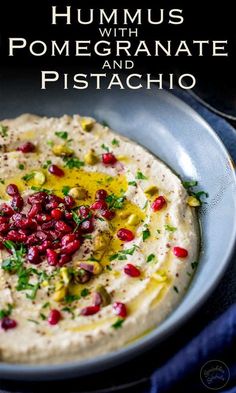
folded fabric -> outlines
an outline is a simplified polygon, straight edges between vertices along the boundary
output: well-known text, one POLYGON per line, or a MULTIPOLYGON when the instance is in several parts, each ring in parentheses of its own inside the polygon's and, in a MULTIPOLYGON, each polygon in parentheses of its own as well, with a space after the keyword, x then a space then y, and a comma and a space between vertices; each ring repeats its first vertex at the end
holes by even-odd
POLYGON ((193 339, 181 350, 151 376, 151 384, 150 393, 159 393, 171 391, 195 392, 207 391, 207 388, 216 390, 221 389, 220 391, 226 393, 236 392, 236 388, 234 386, 236 382, 236 353, 235 349, 236 337, 236 305, 233 305, 222 315, 203 330, 198 336, 193 339), (228 391, 229 386, 234 388, 228 391), (175 390, 177 387, 182 389, 175 390))

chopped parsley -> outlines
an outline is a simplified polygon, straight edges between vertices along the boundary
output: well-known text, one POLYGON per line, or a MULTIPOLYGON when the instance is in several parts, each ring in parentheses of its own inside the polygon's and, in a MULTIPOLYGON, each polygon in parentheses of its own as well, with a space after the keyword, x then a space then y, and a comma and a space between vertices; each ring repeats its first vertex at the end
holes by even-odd
POLYGON ((112 141, 112 145, 115 146, 119 147, 120 145, 119 141, 118 140, 114 138, 112 141))
POLYGON ((139 170, 136 174, 136 179, 139 180, 147 180, 147 177, 140 171, 139 170))
POLYGON ((25 168, 26 167, 22 164, 19 164, 18 167, 20 170, 24 170, 25 168))
POLYGON ((151 235, 149 228, 145 228, 147 229, 143 230, 142 235, 143 241, 147 240, 151 235))
POLYGON ((1 178, 0 177, 0 182, 1 184, 5 184, 5 180, 1 178))
POLYGON ((109 152, 109 148, 104 144, 102 144, 101 147, 102 149, 108 152, 109 152))
POLYGON ((46 142, 48 146, 52 147, 54 145, 53 141, 49 140, 46 142))
POLYGON ((39 322, 33 319, 29 319, 31 318, 27 319, 28 321, 33 323, 39 325, 39 322))
POLYGON ((67 312, 71 314, 73 320, 75 317, 75 312, 74 314, 75 307, 72 307, 66 306, 62 308, 62 311, 67 312))
POLYGON ((112 261, 116 259, 121 260, 125 260, 128 258, 125 256, 129 255, 133 255, 135 250, 137 249, 137 248, 136 244, 135 246, 129 249, 119 251, 118 253, 114 254, 109 257, 109 260, 112 261))
POLYGON ((33 179, 35 175, 32 171, 32 173, 25 174, 22 178, 22 180, 26 181, 27 182, 32 179, 33 179))
POLYGON ((134 181, 130 181, 129 183, 128 181, 128 185, 136 187, 137 185, 138 184, 134 181))
POLYGON ((191 266, 194 271, 198 266, 198 263, 199 262, 195 261, 191 263, 191 266))
POLYGON ((207 192, 203 191, 198 191, 196 192, 192 189, 198 185, 198 182, 193 180, 194 181, 185 181, 184 180, 183 185, 186 189, 189 195, 195 197, 200 203, 201 204, 203 203, 201 198, 203 197, 208 198, 209 194, 207 192))
POLYGON ((7 136, 8 134, 8 126, 6 126, 2 124, 0 124, 0 134, 3 138, 7 136))
POLYGON ((118 318, 115 323, 111 325, 113 327, 111 328, 117 329, 121 328, 125 320, 122 318, 118 318))
POLYGON ((80 295, 82 296, 80 297, 85 297, 89 295, 90 291, 89 292, 88 288, 84 288, 83 290, 82 288, 80 295))
POLYGON ((72 303, 72 302, 80 299, 80 295, 71 295, 69 294, 65 296, 64 301, 67 303, 72 303))
POLYGON ((40 317, 42 320, 46 320, 46 316, 42 313, 40 313, 40 317))
POLYGON ((123 195, 117 196, 113 194, 109 194, 111 195, 107 196, 106 201, 108 204, 109 209, 119 209, 123 208, 124 203, 126 199, 127 198, 123 195))
POLYGON ((68 132, 64 131, 59 131, 55 132, 55 135, 62 139, 66 140, 68 137, 68 132))
POLYGON ((85 165, 86 164, 82 161, 81 161, 76 157, 64 157, 63 160, 65 163, 65 167, 68 167, 70 169, 77 168, 79 169, 85 165))
POLYGON ((156 258, 155 254, 152 254, 148 255, 147 259, 147 263, 151 262, 152 261, 156 258))
POLYGON ((50 302, 47 302, 43 304, 42 308, 44 309, 50 306, 50 302))
POLYGON ((188 189, 194 187, 198 185, 198 182, 193 180, 191 181, 183 181, 183 184, 184 188, 188 189))
POLYGON ((100 123, 105 127, 109 127, 109 123, 108 125, 107 121, 104 120, 100 123))
POLYGON ((0 312, 0 320, 4 318, 5 317, 7 317, 11 314, 13 307, 11 304, 8 304, 7 307, 7 309, 1 309, 0 312))
POLYGON ((37 191, 38 193, 38 191, 48 193, 46 194, 50 194, 54 191, 52 190, 51 190, 44 188, 36 186, 31 186, 31 188, 33 191, 37 191))
POLYGON ((165 224, 165 230, 169 231, 170 232, 174 232, 178 229, 175 227, 171 226, 167 224, 166 226, 165 224))
POLYGON ((43 165, 43 169, 47 169, 49 165, 53 164, 52 163, 52 161, 51 160, 47 160, 45 164, 43 165))
POLYGON ((173 286, 173 290, 177 293, 179 293, 179 291, 177 287, 178 286, 173 286))
POLYGON ((70 187, 65 185, 65 186, 62 187, 62 191, 63 195, 67 196, 69 194, 70 188, 70 187))

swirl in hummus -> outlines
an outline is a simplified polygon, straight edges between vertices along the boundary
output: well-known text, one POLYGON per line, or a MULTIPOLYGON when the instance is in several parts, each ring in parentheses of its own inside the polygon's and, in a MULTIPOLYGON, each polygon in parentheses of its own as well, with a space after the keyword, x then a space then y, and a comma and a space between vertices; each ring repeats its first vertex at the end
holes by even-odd
POLYGON ((1 146, 0 165, 0 245, 1 249, 0 290, 0 357, 2 361, 28 363, 53 362, 58 363, 66 360, 88 358, 120 348, 141 336, 161 322, 182 298, 188 286, 196 264, 199 242, 198 225, 194 209, 200 203, 194 196, 190 197, 179 179, 165 164, 135 143, 112 132, 109 128, 98 123, 93 119, 76 115, 72 117, 51 118, 23 115, 13 120, 5 120, 0 123, 0 142, 1 146))

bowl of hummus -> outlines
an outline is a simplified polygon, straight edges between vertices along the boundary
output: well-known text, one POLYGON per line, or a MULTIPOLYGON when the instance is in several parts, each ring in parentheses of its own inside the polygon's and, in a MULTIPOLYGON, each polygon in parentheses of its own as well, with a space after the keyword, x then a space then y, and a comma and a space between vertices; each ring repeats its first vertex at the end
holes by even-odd
MULTIPOLYGON (((106 124, 91 116, 69 115, 49 117, 24 114, 0 122, 1 155, 0 160, 0 322, 0 367, 6 376, 20 377, 22 370, 28 379, 47 374, 47 378, 61 378, 63 370, 70 374, 82 375, 89 372, 89 367, 94 366, 97 370, 119 362, 163 339, 198 306, 212 289, 223 272, 232 250, 235 232, 233 228, 229 246, 222 263, 214 266, 209 255, 212 245, 212 236, 219 228, 211 217, 217 205, 222 215, 221 199, 215 193, 216 188, 209 189, 212 180, 201 164, 201 174, 192 174, 189 169, 194 166, 183 148, 176 145, 174 172, 170 161, 164 157, 160 146, 161 159, 149 151, 153 149, 141 140, 137 142, 131 132, 126 138, 123 126, 119 135, 106 124), (198 179, 204 186, 204 175, 207 180, 207 189, 198 189, 198 179), (179 167, 187 168, 185 176, 177 174, 179 167), (201 235, 199 220, 203 229, 201 235)), ((231 200, 231 189, 235 184, 227 154, 215 135, 208 130, 207 138, 212 141, 209 156, 218 148, 228 175, 218 180, 226 184, 222 197, 231 200)), ((165 144, 171 146, 170 136, 167 131, 165 144)), ((159 123, 159 138, 164 136, 163 130, 159 123)), ((101 112, 95 110, 94 114, 101 118, 101 112)))

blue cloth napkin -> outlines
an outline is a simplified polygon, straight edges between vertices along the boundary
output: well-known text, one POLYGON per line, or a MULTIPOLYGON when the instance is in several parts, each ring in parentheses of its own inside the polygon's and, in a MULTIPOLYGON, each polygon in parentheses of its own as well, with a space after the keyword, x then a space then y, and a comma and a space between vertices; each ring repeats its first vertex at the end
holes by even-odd
MULTIPOLYGON (((236 393, 236 305, 233 305, 217 319, 212 322, 183 348, 157 370, 153 374, 150 379, 151 383, 150 388, 144 392, 148 393, 177 392, 186 392, 197 393, 217 390, 224 393, 236 393)), ((199 113, 212 127, 224 143, 235 163, 236 161, 236 131, 229 123, 200 104, 195 98, 185 91, 176 90, 175 94, 183 100, 199 113)))

